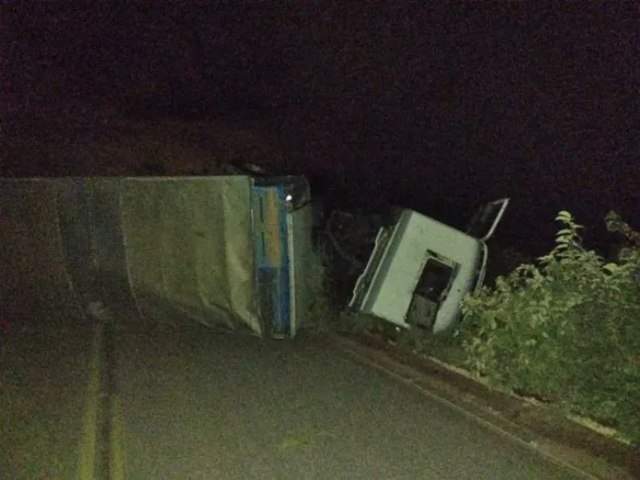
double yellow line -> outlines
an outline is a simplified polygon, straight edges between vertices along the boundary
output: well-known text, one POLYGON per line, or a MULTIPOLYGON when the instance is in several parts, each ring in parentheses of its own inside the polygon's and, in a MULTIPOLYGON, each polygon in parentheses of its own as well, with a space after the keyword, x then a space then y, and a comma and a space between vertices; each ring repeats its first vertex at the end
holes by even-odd
POLYGON ((89 381, 82 421, 82 432, 80 440, 77 476, 77 480, 124 480, 124 468, 122 442, 123 434, 123 425, 119 400, 114 394, 105 390, 103 383, 103 369, 107 368, 102 359, 104 358, 105 326, 102 322, 96 322, 94 328, 89 373, 89 381), (101 429, 102 422, 110 422, 109 438, 103 439, 101 429), (110 408, 105 411, 100 395, 109 395, 110 408), (99 448, 108 449, 108 457, 101 461, 100 454, 104 451, 99 448), (111 418, 104 418, 107 414, 111 418), (101 441, 106 445, 100 445, 101 441))

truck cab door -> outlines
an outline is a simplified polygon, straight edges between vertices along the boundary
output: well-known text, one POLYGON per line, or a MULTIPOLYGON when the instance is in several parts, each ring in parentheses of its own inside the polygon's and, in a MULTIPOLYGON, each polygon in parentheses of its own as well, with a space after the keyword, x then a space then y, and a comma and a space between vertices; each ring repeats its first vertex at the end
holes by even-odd
POLYGON ((482 206, 474 215, 466 230, 467 234, 476 238, 483 242, 487 240, 492 236, 504 213, 509 203, 509 198, 502 199, 490 202, 482 206))

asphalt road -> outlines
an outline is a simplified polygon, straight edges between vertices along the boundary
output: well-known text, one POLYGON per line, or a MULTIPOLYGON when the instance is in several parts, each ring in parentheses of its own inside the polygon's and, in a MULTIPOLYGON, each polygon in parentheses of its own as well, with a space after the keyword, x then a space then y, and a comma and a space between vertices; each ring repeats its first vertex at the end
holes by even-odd
POLYGON ((55 309, 50 315, 30 318, 36 322, 18 317, 11 330, 2 331, 0 342, 0 480, 64 479, 75 479, 86 464, 90 465, 92 461, 86 447, 92 448, 90 437, 95 436, 92 429, 96 423, 88 416, 88 384, 91 377, 93 325, 87 323, 81 324, 69 322, 70 314, 66 312, 55 316, 55 309))
POLYGON ((492 479, 569 479, 582 477, 538 455, 535 451, 489 429, 444 404, 427 397, 390 376, 358 362, 314 338, 300 338, 293 341, 265 341, 250 336, 215 333, 203 328, 119 328, 115 336, 115 382, 119 407, 115 431, 123 479, 492 479))

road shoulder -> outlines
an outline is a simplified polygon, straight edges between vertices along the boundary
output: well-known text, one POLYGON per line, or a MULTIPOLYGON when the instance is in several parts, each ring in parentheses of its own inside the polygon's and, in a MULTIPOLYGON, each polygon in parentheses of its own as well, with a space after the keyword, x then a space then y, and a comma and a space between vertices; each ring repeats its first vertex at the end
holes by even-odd
POLYGON ((631 475, 628 469, 631 456, 631 447, 568 419, 547 407, 491 390, 486 386, 448 368, 426 357, 416 355, 408 348, 390 344, 382 339, 371 336, 342 335, 330 334, 327 341, 350 356, 375 367, 420 390, 426 395, 436 398, 490 428, 526 445, 555 462, 578 470, 594 478, 617 480, 638 478, 631 475))

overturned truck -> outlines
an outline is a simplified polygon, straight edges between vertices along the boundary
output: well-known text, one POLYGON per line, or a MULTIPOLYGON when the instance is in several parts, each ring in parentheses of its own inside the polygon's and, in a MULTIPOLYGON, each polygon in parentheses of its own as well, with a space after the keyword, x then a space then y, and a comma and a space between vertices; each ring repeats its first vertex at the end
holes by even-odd
MULTIPOLYGON (((313 246, 314 213, 308 184, 304 176, 258 177, 246 175, 198 177, 124 177, 0 179, 0 309, 8 319, 36 311, 46 313, 54 309, 81 316, 105 309, 120 317, 143 319, 163 324, 193 322, 236 330, 241 328, 263 337, 292 338, 307 319, 315 296, 320 290, 319 261, 313 246)), ((459 319, 461 298, 482 285, 488 256, 485 240, 491 235, 509 203, 507 199, 488 204, 464 233, 412 210, 402 209, 379 231, 370 257, 356 283, 349 306, 407 329, 415 324, 437 332, 450 329, 459 319)))
POLYGON ((212 177, 48 178, 0 180, 0 272, 2 276, 0 291, 0 307, 7 317, 34 310, 38 305, 46 310, 65 308, 72 314, 84 315, 96 305, 120 315, 135 316, 162 323, 197 322, 208 325, 248 330, 258 335, 280 338, 294 336, 309 309, 311 290, 304 272, 312 268, 311 224, 312 219, 308 184, 303 177, 256 178, 237 175, 212 177))

